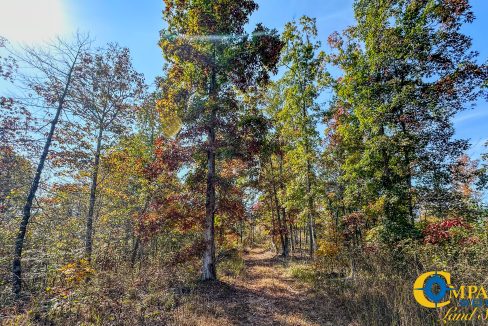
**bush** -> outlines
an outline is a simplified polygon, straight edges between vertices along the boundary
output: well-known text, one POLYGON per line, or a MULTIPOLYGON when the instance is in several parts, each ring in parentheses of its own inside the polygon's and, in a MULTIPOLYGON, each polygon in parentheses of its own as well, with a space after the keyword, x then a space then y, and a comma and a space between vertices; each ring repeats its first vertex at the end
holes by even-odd
POLYGON ((329 249, 320 251, 315 263, 315 282, 318 294, 340 307, 347 323, 362 325, 433 325, 439 323, 438 310, 424 308, 417 304, 412 295, 412 285, 417 277, 427 271, 445 270, 452 274, 454 282, 458 284, 476 284, 486 279, 486 270, 488 270, 488 259, 485 254, 488 243, 488 233, 485 224, 468 224, 456 218, 443 221, 435 221, 417 225, 418 230, 422 232, 423 238, 402 240, 391 246, 381 243, 378 230, 373 230, 366 235, 367 241, 352 254, 342 250, 338 253, 329 249), (355 267, 355 274, 351 273, 351 267, 355 267))

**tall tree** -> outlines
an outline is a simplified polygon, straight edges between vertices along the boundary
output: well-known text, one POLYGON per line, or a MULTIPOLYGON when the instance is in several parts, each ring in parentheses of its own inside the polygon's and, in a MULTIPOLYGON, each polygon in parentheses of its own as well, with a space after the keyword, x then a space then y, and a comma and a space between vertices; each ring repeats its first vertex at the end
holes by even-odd
POLYGON ((285 156, 280 165, 285 164, 287 169, 293 172, 298 177, 290 179, 288 195, 290 209, 294 206, 305 212, 308 225, 310 255, 313 256, 315 245, 315 201, 316 193, 315 191, 317 154, 320 143, 320 139, 317 129, 323 111, 317 100, 328 81, 328 74, 325 69, 326 60, 325 53, 320 50, 321 43, 317 39, 316 20, 305 16, 296 22, 286 24, 282 39, 284 46, 280 63, 286 70, 279 81, 277 89, 281 98, 271 110, 280 140, 284 145, 285 156), (300 205, 302 201, 306 205, 300 205))
POLYGON ((21 260, 27 228, 31 215, 32 205, 37 192, 46 160, 48 156, 56 128, 62 112, 66 109, 73 94, 73 84, 80 77, 79 73, 82 56, 89 44, 89 40, 87 36, 77 35, 73 42, 69 42, 59 39, 55 42, 41 49, 27 47, 17 52, 13 52, 13 56, 18 65, 26 69, 14 77, 21 89, 27 89, 30 95, 25 98, 29 100, 23 100, 18 104, 23 107, 25 112, 34 111, 40 108, 45 109, 51 116, 50 127, 39 159, 37 164, 37 168, 25 201, 22 217, 15 241, 12 268, 12 290, 16 297, 20 297, 22 286, 22 273, 21 260))
POLYGON ((86 258, 90 261, 92 252, 93 222, 98 183, 100 160, 103 151, 107 146, 106 142, 109 140, 113 142, 118 138, 114 136, 130 131, 129 122, 135 110, 135 106, 142 97, 145 88, 143 75, 133 69, 129 49, 120 47, 116 44, 110 44, 104 49, 99 49, 95 54, 85 54, 82 72, 83 77, 76 85, 77 99, 76 114, 83 118, 83 130, 87 133, 86 144, 91 144, 90 152, 93 148, 93 162, 91 168, 90 192, 88 210, 86 220, 85 253, 86 258))
POLYGON ((422 207, 437 214, 446 214, 444 198, 450 191, 451 166, 467 147, 467 142, 452 139, 454 131, 451 119, 458 112, 466 108, 479 94, 481 86, 487 75, 487 65, 479 66, 476 62, 477 53, 470 50, 471 39, 460 32, 462 24, 474 20, 468 1, 437 0, 433 1, 403 0, 387 1, 378 0, 372 1, 358 0, 353 4, 357 24, 345 30, 342 37, 337 33, 329 36, 329 43, 338 51, 331 58, 345 73, 336 83, 337 98, 331 111, 331 122, 334 127, 331 134, 344 157, 341 168, 345 191, 350 211, 360 210, 370 205, 382 205, 383 224, 391 241, 412 234, 416 209, 422 207))
POLYGON ((202 274, 203 280, 216 280, 214 229, 216 206, 216 183, 219 177, 216 169, 217 157, 225 154, 225 148, 231 146, 230 142, 235 135, 231 135, 238 120, 239 107, 237 90, 245 90, 251 85, 267 82, 269 72, 274 70, 280 52, 281 44, 274 32, 258 25, 250 36, 244 33, 244 27, 250 14, 258 8, 257 4, 251 0, 219 0, 215 1, 207 0, 185 1, 165 0, 164 18, 168 25, 161 33, 162 38, 160 43, 166 62, 167 85, 163 90, 163 100, 159 104, 164 119, 182 120, 183 125, 182 136, 191 141, 197 161, 205 160, 206 180, 206 212, 204 237, 205 245, 202 274), (206 157, 201 157, 204 152, 206 157))

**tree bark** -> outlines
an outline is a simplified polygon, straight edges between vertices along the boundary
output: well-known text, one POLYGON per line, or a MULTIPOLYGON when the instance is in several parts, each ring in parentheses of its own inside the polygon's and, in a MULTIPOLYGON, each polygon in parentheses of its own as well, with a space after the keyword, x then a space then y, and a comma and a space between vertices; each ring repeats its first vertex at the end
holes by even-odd
POLYGON ((242 248, 243 246, 243 242, 244 226, 244 221, 243 217, 240 221, 240 242, 242 248))
POLYGON ((302 247, 302 227, 300 227, 299 232, 299 247, 301 253, 302 247))
POLYGON ((295 242, 294 232, 293 223, 289 222, 290 237, 291 241, 291 250, 293 254, 295 251, 295 246, 296 240, 295 242))
POLYGON ((283 245, 283 249, 282 256, 286 258, 289 256, 290 250, 290 238, 289 236, 286 215, 286 210, 283 206, 282 209, 282 229, 284 241, 283 245))
POLYGON ((133 268, 135 264, 137 256, 139 250, 140 240, 139 236, 137 236, 134 242, 134 245, 132 249, 131 260, 131 268, 133 268))
MULTIPOLYGON (((314 206, 313 200, 311 192, 312 184, 312 167, 309 155, 310 155, 310 145, 308 136, 306 128, 306 124, 309 117, 307 109, 307 104, 303 101, 302 110, 302 117, 304 121, 302 127, 302 132, 305 138, 306 171, 306 184, 307 200, 308 212, 307 212, 309 232, 309 254, 312 259, 314 255, 315 244, 314 224, 314 216, 313 212, 314 206)), ((301 87, 303 88, 303 84, 301 87)))
POLYGON ((38 189, 42 172, 44 167, 45 162, 48 155, 54 133, 62 110, 64 106, 66 96, 71 83, 72 75, 78 56, 78 54, 73 61, 67 76, 67 80, 58 104, 55 115, 51 123, 50 130, 44 146, 43 151, 40 157, 34 178, 29 191, 23 210, 22 218, 17 235, 15 240, 13 261, 12 264, 12 290, 17 300, 20 296, 22 288, 22 272, 21 259, 27 227, 30 220, 32 205, 38 189))
POLYGON ((274 230, 276 230, 275 213, 274 207, 273 204, 273 200, 270 196, 268 206, 271 213, 272 230, 271 234, 272 242, 276 254, 278 252, 277 247, 275 243, 275 234, 274 230))
POLYGON ((271 157, 270 162, 271 173, 272 179, 271 179, 273 195, 275 206, 278 225, 279 232, 281 243, 282 251, 281 255, 284 257, 288 257, 289 251, 289 243, 287 234, 286 229, 286 222, 281 214, 285 212, 283 207, 282 209, 277 195, 276 182, 274 175, 274 169, 271 157))
MULTIPOLYGON (((286 258, 287 257, 289 256, 290 246, 290 235, 288 231, 288 224, 286 216, 286 208, 283 206, 281 206, 282 210, 282 230, 284 239, 282 256, 286 258)), ((283 156, 281 152, 280 151, 279 159, 280 157, 279 164, 279 172, 280 184, 280 188, 284 193, 285 191, 285 185, 283 181, 284 180, 283 165, 283 156)))
MULTIPOLYGON (((309 158, 307 156, 307 168, 306 185, 308 205, 308 213, 307 211, 309 230, 309 254, 312 259, 314 255, 315 241, 314 228, 313 205, 314 207, 311 191, 311 166, 309 158)), ((308 147, 307 150, 308 153, 308 147)))
POLYGON ((216 171, 215 167, 216 157, 216 134, 215 136, 216 120, 215 96, 216 88, 216 72, 214 67, 213 69, 211 79, 211 83, 209 92, 212 103, 211 104, 211 112, 210 121, 208 127, 207 172, 206 207, 205 227, 204 236, 205 248, 203 257, 202 280, 216 280, 215 247, 214 233, 216 200, 215 197, 215 187, 216 171))
POLYGON ((96 149, 92 174, 90 193, 89 208, 87 217, 86 222, 85 250, 85 258, 89 261, 91 261, 93 244, 93 220, 95 203, 96 199, 97 183, 99 168, 101 150, 101 146, 103 134, 103 123, 101 123, 99 128, 99 132, 97 138, 97 142, 96 149))

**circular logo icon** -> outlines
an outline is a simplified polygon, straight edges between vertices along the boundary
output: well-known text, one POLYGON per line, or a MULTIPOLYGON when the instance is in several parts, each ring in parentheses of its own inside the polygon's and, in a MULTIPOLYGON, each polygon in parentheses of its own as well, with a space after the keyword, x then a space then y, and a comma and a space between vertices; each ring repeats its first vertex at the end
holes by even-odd
POLYGON ((450 274, 446 272, 439 272, 428 272, 420 275, 414 283, 413 292, 415 298, 418 303, 425 307, 432 308, 438 308, 449 304, 450 300, 444 301, 447 294, 451 289, 450 281, 450 274))

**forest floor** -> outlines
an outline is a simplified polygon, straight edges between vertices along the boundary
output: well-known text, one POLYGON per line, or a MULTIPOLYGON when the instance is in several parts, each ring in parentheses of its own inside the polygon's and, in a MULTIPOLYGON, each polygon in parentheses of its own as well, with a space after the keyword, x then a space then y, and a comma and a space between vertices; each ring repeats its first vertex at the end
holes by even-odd
POLYGON ((293 269, 299 266, 308 266, 307 262, 299 257, 294 257, 291 261, 283 259, 267 250, 260 248, 254 248, 244 254, 245 268, 239 277, 223 277, 221 281, 210 283, 204 283, 199 286, 191 303, 185 304, 177 308, 172 317, 172 324, 177 325, 291 325, 337 325, 331 322, 331 311, 326 308, 327 304, 321 300, 315 295, 311 284, 292 276, 293 269))

